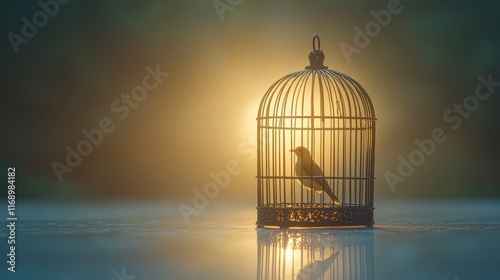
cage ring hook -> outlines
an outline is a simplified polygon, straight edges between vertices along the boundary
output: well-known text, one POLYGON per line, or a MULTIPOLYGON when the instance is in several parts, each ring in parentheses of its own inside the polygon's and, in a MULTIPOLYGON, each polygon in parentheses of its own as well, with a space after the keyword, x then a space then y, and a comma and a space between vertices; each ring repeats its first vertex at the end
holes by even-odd
POLYGON ((316 33, 313 37, 313 51, 321 50, 320 49, 320 39, 318 35, 316 33), (317 41, 318 48, 316 48, 316 39, 317 41))

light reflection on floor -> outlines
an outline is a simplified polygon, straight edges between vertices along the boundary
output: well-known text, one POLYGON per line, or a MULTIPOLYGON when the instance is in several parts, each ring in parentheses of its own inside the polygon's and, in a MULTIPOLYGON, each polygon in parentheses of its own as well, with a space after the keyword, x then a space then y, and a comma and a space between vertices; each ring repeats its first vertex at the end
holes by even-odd
POLYGON ((258 243, 257 264, 257 279, 367 279, 374 279, 374 229, 354 229, 342 230, 320 229, 261 229, 257 230, 258 243))

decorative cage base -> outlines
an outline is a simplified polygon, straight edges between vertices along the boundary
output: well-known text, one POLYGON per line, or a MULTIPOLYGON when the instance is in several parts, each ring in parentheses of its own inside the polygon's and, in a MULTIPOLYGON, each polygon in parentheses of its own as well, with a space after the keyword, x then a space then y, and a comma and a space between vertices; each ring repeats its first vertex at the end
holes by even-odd
POLYGON ((374 207, 354 207, 350 206, 346 207, 319 207, 315 204, 305 203, 295 205, 289 205, 289 207, 257 207, 257 221, 256 223, 258 227, 282 227, 286 228, 291 227, 313 227, 336 226, 364 226, 371 227, 374 223, 374 207))

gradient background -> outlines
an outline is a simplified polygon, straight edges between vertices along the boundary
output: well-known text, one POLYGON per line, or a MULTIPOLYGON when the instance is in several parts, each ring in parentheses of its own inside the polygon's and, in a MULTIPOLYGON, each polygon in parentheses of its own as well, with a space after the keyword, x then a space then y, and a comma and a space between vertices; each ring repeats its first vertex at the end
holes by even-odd
POLYGON ((376 145, 376 198, 433 198, 500 197, 499 156, 500 130, 500 87, 455 131, 443 121, 442 113, 474 92, 479 76, 493 75, 493 80, 500 81, 500 23, 498 19, 499 2, 492 1, 400 1, 403 9, 367 46, 348 63, 339 47, 340 42, 353 43, 355 25, 362 28, 373 19, 369 11, 386 9, 387 1, 244 1, 220 19, 211 1, 73 1, 61 6, 59 11, 16 55, 7 38, 8 31, 20 34, 23 15, 30 19, 40 8, 35 1, 5 1, 1 9, 1 75, 2 79, 1 126, 1 169, 5 175, 7 166, 16 166, 18 199, 68 200, 145 199, 166 200, 190 204, 194 188, 202 189, 210 180, 209 171, 222 171, 230 160, 236 160, 243 169, 213 201, 246 201, 250 203, 256 200, 256 160, 240 150, 255 145, 257 107, 261 97, 273 82, 288 73, 303 69, 307 64, 313 34, 319 34, 326 65, 349 75, 362 84, 372 98, 378 119, 376 145), (384 177, 386 171, 397 172, 399 154, 405 157, 416 148, 413 140, 428 138, 435 127, 444 128, 449 138, 403 183, 397 184, 395 193, 391 191, 384 177), (116 127, 91 154, 59 183, 51 166, 52 161, 65 162, 66 144, 74 148, 83 139, 82 130, 97 128, 100 119, 111 118, 116 127), (110 109, 111 102, 141 83, 146 74, 145 67, 158 65, 170 74, 123 122, 110 109))

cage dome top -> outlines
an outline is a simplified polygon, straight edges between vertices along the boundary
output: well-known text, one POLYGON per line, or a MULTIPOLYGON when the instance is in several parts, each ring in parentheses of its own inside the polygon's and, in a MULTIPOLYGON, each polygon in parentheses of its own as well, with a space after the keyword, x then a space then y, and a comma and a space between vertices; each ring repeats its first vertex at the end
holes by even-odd
POLYGON ((375 114, 372 102, 369 96, 363 87, 355 80, 349 76, 340 72, 328 69, 324 64, 325 55, 320 48, 320 40, 318 35, 314 35, 313 40, 313 49, 309 55, 309 59, 310 65, 306 66, 304 70, 298 71, 287 75, 278 80, 268 89, 261 102, 259 109, 258 118, 276 117, 285 116, 305 116, 325 118, 350 118, 375 119, 375 114))

